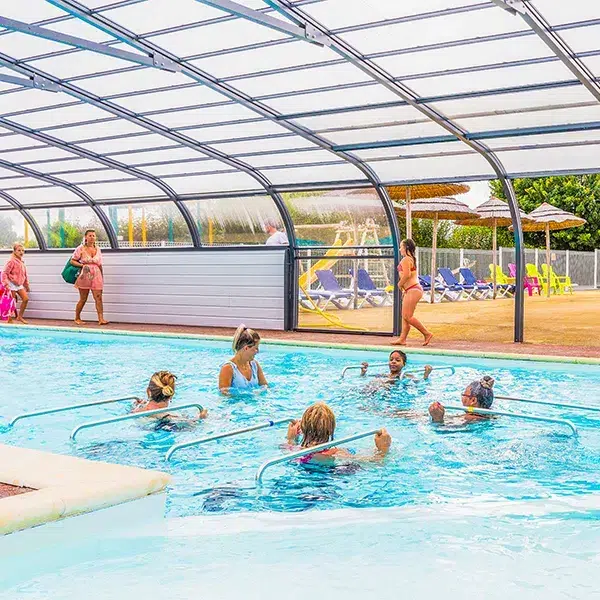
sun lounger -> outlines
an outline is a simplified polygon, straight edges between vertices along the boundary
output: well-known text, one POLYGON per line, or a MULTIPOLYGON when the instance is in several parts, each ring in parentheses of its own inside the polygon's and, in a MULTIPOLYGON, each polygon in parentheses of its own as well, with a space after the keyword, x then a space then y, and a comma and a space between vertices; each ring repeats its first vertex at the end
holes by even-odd
POLYGON ((479 299, 484 300, 488 298, 493 292, 493 286, 488 283, 483 283, 479 282, 471 270, 471 269, 463 267, 463 268, 458 269, 463 279, 465 285, 473 287, 475 291, 474 296, 479 299))
POLYGON ((473 286, 462 284, 455 277, 450 269, 441 267, 442 268, 438 268, 438 272, 442 278, 445 284, 449 289, 449 291, 458 293, 459 295, 458 300, 464 294, 467 300, 472 299, 476 294, 478 290, 473 286))
MULTIPOLYGON (((435 288, 434 292, 436 295, 436 300, 440 302, 445 299, 452 302, 458 300, 461 294, 461 292, 452 291, 448 286, 435 280, 435 288)), ((432 283, 431 276, 427 275, 419 276, 419 281, 425 293, 429 295, 429 300, 431 299, 432 287, 432 283)))
MULTIPOLYGON (((374 306, 382 306, 391 298, 390 294, 385 290, 376 286, 367 270, 358 268, 357 273, 356 272, 358 292, 362 299, 361 306, 365 301, 374 306)), ((351 268, 349 272, 352 277, 354 272, 351 268)))
POLYGON ((340 309, 344 309, 349 308, 353 301, 354 295, 352 291, 347 289, 342 288, 337 279, 331 270, 315 270, 321 288, 315 290, 311 290, 311 292, 318 294, 326 301, 321 310, 326 309, 330 303, 340 309))

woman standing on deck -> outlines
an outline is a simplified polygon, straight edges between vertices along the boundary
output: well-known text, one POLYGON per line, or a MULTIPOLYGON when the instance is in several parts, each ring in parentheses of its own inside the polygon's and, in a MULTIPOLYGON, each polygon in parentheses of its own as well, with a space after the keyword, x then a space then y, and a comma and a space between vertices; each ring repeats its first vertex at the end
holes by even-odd
POLYGON ((87 301, 90 292, 91 290, 95 302, 98 318, 98 324, 103 325, 108 324, 103 315, 103 273, 102 256, 100 248, 96 246, 96 232, 92 229, 85 231, 84 241, 74 252, 71 259, 71 265, 82 269, 74 285, 79 291, 80 299, 76 306, 75 317, 75 323, 79 325, 83 324, 81 317, 81 313, 87 301))
POLYGON ((21 301, 19 311, 17 317, 17 321, 26 325, 26 322, 23 316, 29 300, 28 293, 30 290, 26 267, 23 258, 25 250, 23 245, 19 243, 15 243, 13 247, 13 251, 2 271, 2 275, 1 280, 2 286, 10 291, 16 302, 17 296, 21 301))
POLYGON ((425 346, 429 344, 433 336, 418 319, 413 316, 417 305, 423 295, 423 290, 419 283, 418 278, 416 259, 416 245, 412 239, 404 239, 400 245, 400 252, 403 257, 398 268, 400 278, 398 284, 402 292, 402 329, 400 337, 396 340, 392 342, 392 345, 406 345, 408 335, 411 327, 415 327, 424 337, 423 345, 425 346))

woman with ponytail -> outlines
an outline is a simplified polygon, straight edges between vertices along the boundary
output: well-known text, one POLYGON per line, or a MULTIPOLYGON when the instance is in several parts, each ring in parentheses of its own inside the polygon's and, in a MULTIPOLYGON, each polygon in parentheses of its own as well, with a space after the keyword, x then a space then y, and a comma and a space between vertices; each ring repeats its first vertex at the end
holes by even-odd
POLYGON ((231 390, 249 390, 267 386, 268 384, 261 367, 254 357, 259 351, 260 335, 255 331, 246 327, 242 323, 235 332, 232 344, 232 349, 235 353, 233 357, 221 367, 219 378, 219 388, 222 394, 229 394, 231 390))
POLYGON ((400 337, 396 340, 392 342, 392 345, 406 345, 409 332, 411 327, 415 327, 424 337, 423 346, 427 346, 430 342, 433 336, 418 319, 413 316, 417 305, 423 295, 423 290, 420 285, 418 279, 416 256, 416 245, 412 239, 404 239, 400 245, 400 252, 403 257, 398 268, 400 278, 398 284, 402 292, 402 328, 400 337))
MULTIPOLYGON (((147 388, 147 400, 138 399, 134 405, 132 412, 143 412, 161 409, 167 409, 171 400, 175 393, 176 376, 168 371, 160 371, 153 374, 147 388)), ((158 421, 157 428, 168 428, 175 424, 190 424, 194 421, 187 419, 183 419, 178 415, 173 415, 167 413, 151 416, 158 421)), ((198 419, 206 418, 208 411, 205 409, 200 412, 198 419)))

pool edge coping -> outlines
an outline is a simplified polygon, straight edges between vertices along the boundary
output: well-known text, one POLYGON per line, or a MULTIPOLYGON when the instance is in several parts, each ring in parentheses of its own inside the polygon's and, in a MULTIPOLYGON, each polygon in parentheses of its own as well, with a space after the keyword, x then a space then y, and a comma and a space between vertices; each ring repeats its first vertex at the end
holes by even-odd
MULTIPOLYGON (((403 347, 402 350, 410 354, 453 356, 473 358, 491 358, 503 360, 538 362, 600 365, 600 358, 577 356, 545 355, 512 353, 492 351, 478 351, 424 348, 403 347)), ((155 338, 200 340, 231 341, 231 336, 211 334, 156 332, 116 329, 104 330, 52 325, 19 325, 17 329, 66 332, 80 334, 128 336, 155 338)), ((307 341, 270 338, 266 337, 261 340, 270 345, 311 347, 316 348, 350 350, 359 350, 383 352, 390 352, 394 349, 390 345, 356 344, 337 342, 307 341)), ((14 326, 1 324, 0 327, 14 328, 14 326)))

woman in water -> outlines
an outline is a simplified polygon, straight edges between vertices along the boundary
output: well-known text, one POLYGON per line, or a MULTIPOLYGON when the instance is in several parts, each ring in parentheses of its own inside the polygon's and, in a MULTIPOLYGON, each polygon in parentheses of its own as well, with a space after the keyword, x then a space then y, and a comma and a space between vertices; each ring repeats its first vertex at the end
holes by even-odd
MULTIPOLYGON (((287 440, 291 446, 296 446, 301 435, 300 449, 308 448, 332 441, 334 436, 336 421, 333 411, 324 403, 316 403, 308 408, 304 413, 301 420, 295 420, 288 425, 287 440)), ((376 449, 372 455, 355 455, 346 449, 333 447, 306 455, 299 460, 303 463, 314 462, 331 464, 336 459, 348 459, 358 462, 372 462, 382 460, 388 452, 393 439, 385 429, 381 429, 373 436, 376 449)))
POLYGON ((74 252, 71 258, 70 264, 81 269, 80 273, 74 285, 78 289, 80 298, 76 306, 75 315, 75 323, 78 325, 84 324, 81 318, 81 313, 87 301, 90 291, 91 291, 95 302, 99 325, 105 325, 109 323, 104 319, 103 308, 103 271, 102 256, 100 248, 96 246, 96 232, 92 229, 85 231, 84 241, 74 252))
MULTIPOLYGON (((386 379, 384 383, 389 384, 394 383, 402 378, 402 369, 406 366, 407 358, 406 354, 403 351, 397 350, 390 352, 388 366, 390 372, 386 375, 376 375, 377 378, 386 379)), ((433 368, 429 365, 425 365, 424 372, 422 380, 427 380, 433 368)), ((360 375, 364 377, 367 375, 367 370, 370 365, 366 362, 362 362, 360 375)), ((411 374, 405 374, 404 377, 415 381, 421 379, 411 374)))
POLYGON ((255 359, 255 355, 259 352, 260 336, 256 331, 245 327, 242 323, 235 332, 232 344, 232 350, 236 353, 230 360, 221 367, 219 378, 219 389, 222 394, 229 394, 231 390, 250 390, 268 386, 267 382, 261 367, 255 359))
MULTIPOLYGON (((19 311, 16 318, 18 322, 25 324, 27 323, 23 317, 29 300, 28 294, 30 290, 26 267, 23 258, 25 251, 24 246, 19 243, 15 243, 13 247, 13 251, 3 269, 1 279, 2 286, 10 291, 16 303, 17 296, 21 300, 19 311)), ((8 321, 10 322, 13 313, 8 313, 8 321)))
MULTIPOLYGON (((147 399, 137 399, 131 412, 137 413, 150 411, 160 409, 168 409, 170 402, 175 393, 176 380, 176 376, 168 371, 160 371, 153 374, 147 388, 147 399)), ((179 415, 164 413, 148 416, 156 421, 156 429, 162 429, 179 428, 182 426, 195 424, 195 420, 183 418, 179 415)), ((204 409, 199 414, 197 420, 206 418, 208 414, 208 410, 204 409)))
POLYGON ((430 342, 433 336, 418 319, 413 316, 417 305, 423 295, 423 290, 420 285, 418 279, 416 259, 416 247, 413 239, 404 239, 400 245, 400 251, 403 257, 398 268, 400 277, 398 285, 402 291, 402 329, 400 337, 396 340, 392 342, 392 345, 406 345, 409 332, 411 327, 415 327, 424 337, 423 346, 427 346, 430 342))
MULTIPOLYGON (((492 377, 486 375, 480 381, 475 381, 468 385, 462 394, 461 399, 463 406, 470 407, 488 409, 492 407, 494 396, 493 390, 494 380, 492 377)), ((429 406, 429 413, 433 422, 443 424, 445 416, 445 410, 442 404, 435 402, 429 406)), ((473 413, 466 413, 462 418, 466 421, 475 421, 487 418, 487 416, 473 413)))

